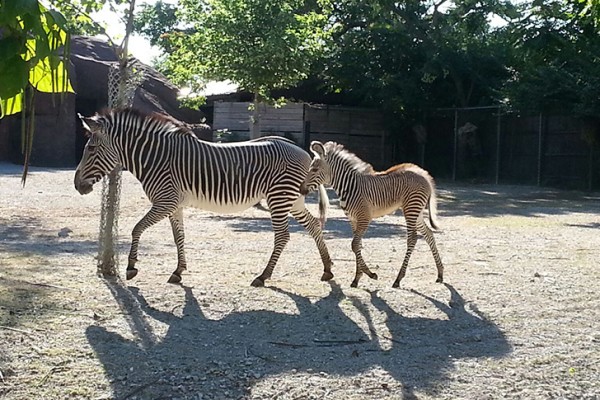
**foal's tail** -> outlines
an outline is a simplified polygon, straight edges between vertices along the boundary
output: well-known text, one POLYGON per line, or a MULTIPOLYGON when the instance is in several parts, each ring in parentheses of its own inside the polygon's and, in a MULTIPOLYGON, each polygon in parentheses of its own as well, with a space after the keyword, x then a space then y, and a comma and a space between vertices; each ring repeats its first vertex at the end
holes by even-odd
POLYGON ((322 229, 324 228, 327 217, 327 213, 329 206, 329 199, 325 188, 322 184, 318 186, 319 198, 319 221, 322 229))
POLYGON ((439 221, 438 223, 437 216, 437 200, 435 192, 435 188, 433 188, 433 190, 428 201, 429 213, 429 220, 431 227, 435 230, 440 230, 439 221))
POLYGON ((432 177, 426 172, 426 177, 430 187, 430 196, 428 200, 429 220, 431 227, 435 230, 440 230, 440 226, 437 217, 437 205, 436 186, 434 181, 432 177))

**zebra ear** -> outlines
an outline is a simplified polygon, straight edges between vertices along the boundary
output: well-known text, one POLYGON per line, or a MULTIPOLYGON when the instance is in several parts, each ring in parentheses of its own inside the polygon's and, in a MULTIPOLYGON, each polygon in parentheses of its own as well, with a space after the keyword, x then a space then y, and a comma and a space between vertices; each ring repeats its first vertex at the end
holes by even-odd
POLYGON ((96 133, 100 131, 101 125, 99 121, 94 117, 84 117, 80 114, 78 112, 78 116, 80 119, 84 128, 91 133, 96 133))
POLYGON ((324 145, 321 142, 317 141, 312 141, 311 144, 310 148, 313 153, 317 156, 323 158, 325 157, 325 153, 326 153, 324 145))

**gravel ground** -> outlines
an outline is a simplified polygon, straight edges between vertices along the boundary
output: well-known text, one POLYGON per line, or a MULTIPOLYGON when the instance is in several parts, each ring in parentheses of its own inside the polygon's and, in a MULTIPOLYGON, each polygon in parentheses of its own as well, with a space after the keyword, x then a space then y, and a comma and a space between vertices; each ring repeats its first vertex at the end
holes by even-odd
MULTIPOLYGON (((133 281, 107 281, 95 275, 101 184, 90 195, 81 196, 72 188, 73 170, 34 169, 23 189, 20 184, 20 167, 0 163, 0 397, 7 399, 582 399, 600 399, 600 273, 597 265, 600 252, 600 195, 520 186, 463 186, 442 182, 438 184, 440 220, 444 231, 435 234, 445 267, 445 284, 437 284, 434 261, 424 240, 419 240, 400 290, 391 288, 404 254, 406 233, 401 213, 375 220, 363 242, 365 259, 380 278, 376 281, 363 277, 357 290, 349 287, 354 271, 350 227, 334 200, 326 230, 327 244, 335 264, 333 282, 320 282, 322 268, 315 244, 299 225, 292 223, 290 241, 265 289, 249 287, 252 279, 262 271, 272 248, 272 236, 268 213, 255 208, 236 215, 217 215, 191 209, 186 212, 186 233, 189 270, 181 286, 165 283, 177 262, 168 220, 160 223, 142 235, 138 276, 133 281)), ((139 185, 130 174, 124 174, 120 220, 120 257, 123 276, 130 232, 149 205, 139 185)), ((316 213, 315 198, 308 207, 316 213)))

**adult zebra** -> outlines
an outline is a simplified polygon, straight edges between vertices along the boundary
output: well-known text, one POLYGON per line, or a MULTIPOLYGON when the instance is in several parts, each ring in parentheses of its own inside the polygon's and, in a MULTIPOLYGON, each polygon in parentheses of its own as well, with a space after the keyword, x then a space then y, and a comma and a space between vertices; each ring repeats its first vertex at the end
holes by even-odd
MULTIPOLYGON (((251 282, 253 286, 263 286, 266 279, 270 278, 281 252, 289 240, 288 217, 290 213, 312 236, 318 247, 324 267, 323 280, 330 280, 332 263, 322 235, 321 224, 305 207, 304 196, 298 193, 311 161, 310 155, 287 139, 276 137, 265 137, 245 142, 226 144, 216 144, 200 140, 186 126, 159 114, 147 115, 133 109, 110 109, 88 118, 80 117, 90 136, 76 171, 73 183, 80 194, 91 193, 93 185, 118 165, 131 172, 140 182, 152 205, 149 212, 134 226, 126 276, 128 280, 137 275, 138 246, 141 234, 148 228, 167 216, 170 221, 177 250, 178 264, 168 281, 173 284, 181 282, 181 274, 186 268, 184 241, 183 208, 189 206, 219 213, 241 212, 265 198, 269 207, 275 239, 273 251, 263 272, 251 282)), ((328 201, 325 190, 320 187, 320 209, 323 222, 328 201)))
POLYGON ((365 162, 335 142, 322 143, 314 140, 311 144, 311 150, 315 156, 311 164, 309 172, 301 187, 301 193, 308 193, 323 184, 330 184, 339 196, 340 206, 349 218, 353 232, 352 248, 356 258, 356 274, 351 286, 357 287, 361 274, 366 273, 371 279, 377 279, 377 275, 368 268, 361 255, 362 239, 372 219, 392 213, 399 209, 403 211, 407 228, 407 249, 404 260, 393 287, 398 287, 405 274, 409 260, 417 240, 417 230, 422 233, 432 252, 437 268, 437 282, 443 282, 443 265, 431 229, 424 223, 423 212, 427 205, 429 209, 429 220, 432 227, 437 230, 435 185, 432 177, 423 169, 413 164, 400 164, 381 172, 374 171, 371 165, 365 162))

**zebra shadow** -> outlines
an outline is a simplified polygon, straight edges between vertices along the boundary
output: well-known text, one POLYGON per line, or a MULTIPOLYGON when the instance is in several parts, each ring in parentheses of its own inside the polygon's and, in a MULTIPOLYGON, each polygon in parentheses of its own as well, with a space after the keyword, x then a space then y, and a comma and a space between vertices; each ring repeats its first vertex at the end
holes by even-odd
MULTIPOLYGON (((407 317, 396 311, 379 295, 379 291, 369 291, 370 299, 368 304, 384 315, 386 327, 391 336, 374 334, 374 339, 381 348, 387 341, 388 345, 386 352, 390 357, 381 357, 381 367, 391 373, 395 378, 403 383, 404 398, 415 398, 415 390, 424 390, 433 396, 439 395, 440 383, 447 381, 447 370, 453 368, 455 360, 481 358, 503 358, 512 352, 512 348, 505 335, 499 327, 483 315, 475 304, 465 300, 453 286, 444 284, 451 294, 448 304, 411 289, 409 292, 425 300, 446 316, 447 319, 416 317, 407 317)), ((364 304, 355 302, 355 306, 362 310, 369 323, 369 329, 374 333, 374 328, 371 313, 364 304)), ((487 394, 484 389, 477 396, 493 395, 495 389, 491 388, 487 394)))
MULTIPOLYGON (((215 215, 209 218, 225 222, 234 232, 272 232, 271 220, 268 216, 264 217, 228 216, 215 215)), ((371 221, 369 228, 364 238, 386 238, 390 235, 403 235, 406 233, 404 221, 401 211, 394 215, 399 216, 398 223, 383 222, 375 220, 371 221)), ((346 217, 329 217, 323 231, 326 238, 352 238, 352 232, 350 224, 346 217)), ((289 222, 289 233, 301 233, 307 231, 296 220, 290 217, 289 222)))
MULTIPOLYGON (((497 327, 482 316, 470 314, 461 306, 451 307, 415 292, 448 315, 448 320, 416 317, 404 317, 392 309, 376 292, 372 292, 368 301, 345 295, 335 282, 330 283, 330 293, 315 301, 281 289, 268 289, 293 300, 298 312, 288 313, 266 310, 234 311, 219 319, 210 319, 202 309, 209 306, 194 296, 191 288, 182 287, 184 300, 181 316, 152 307, 138 289, 123 287, 120 282, 107 283, 130 325, 131 335, 123 336, 99 325, 87 327, 86 336, 103 366, 115 398, 202 398, 223 399, 251 397, 251 389, 265 379, 277 378, 284 374, 301 374, 308 379, 316 374, 321 380, 329 376, 344 376, 359 380, 367 372, 381 367, 402 386, 405 398, 415 398, 414 389, 432 390, 445 380, 447 371, 452 368, 454 360, 463 357, 501 357, 510 351, 510 347, 497 327), (379 335, 371 317, 372 312, 385 313, 389 337, 379 335), (367 332, 343 311, 350 302, 364 318, 371 332, 367 332), (392 347, 384 349, 383 340, 391 341, 392 347), (155 332, 162 327, 167 333, 160 335, 155 332)), ((447 285, 451 293, 451 304, 464 304, 457 291, 447 285)), ((372 398, 384 397, 388 390, 384 384, 372 398)))

